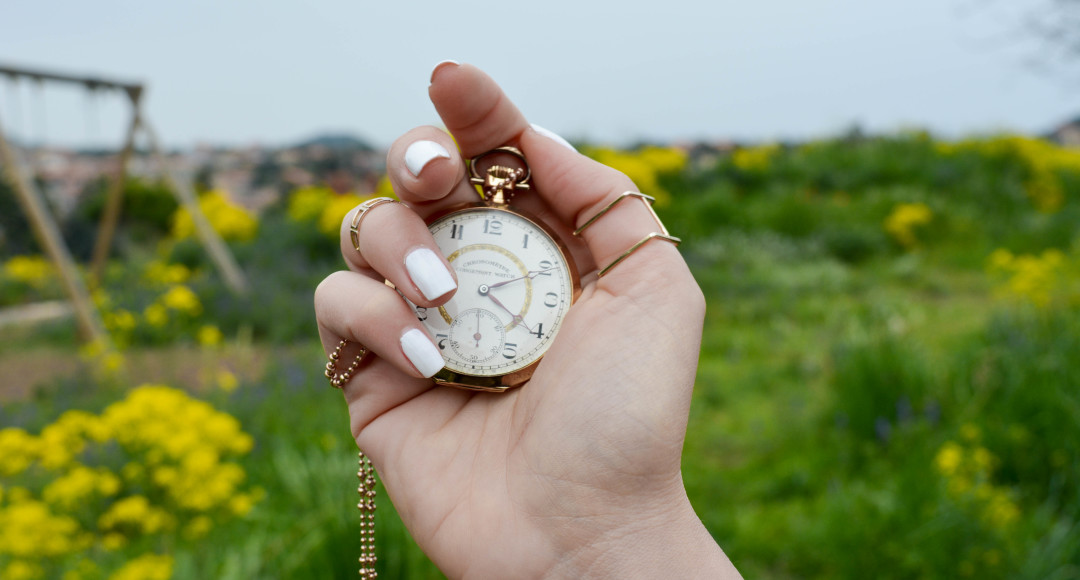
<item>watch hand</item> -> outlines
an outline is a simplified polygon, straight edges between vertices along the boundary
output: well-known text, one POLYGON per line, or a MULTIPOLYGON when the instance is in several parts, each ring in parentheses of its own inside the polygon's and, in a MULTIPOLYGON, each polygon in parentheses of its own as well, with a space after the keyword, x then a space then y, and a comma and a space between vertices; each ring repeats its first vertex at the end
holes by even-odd
POLYGON ((557 268, 557 266, 553 266, 548 268, 537 270, 531 271, 527 274, 523 276, 494 284, 489 285, 488 288, 495 288, 526 278, 531 279, 540 274, 557 268))
POLYGON ((495 304, 512 316, 512 327, 519 324, 530 332, 533 332, 529 326, 525 323, 523 319, 519 314, 515 314, 506 307, 492 294, 487 294, 487 296, 493 300, 495 304))

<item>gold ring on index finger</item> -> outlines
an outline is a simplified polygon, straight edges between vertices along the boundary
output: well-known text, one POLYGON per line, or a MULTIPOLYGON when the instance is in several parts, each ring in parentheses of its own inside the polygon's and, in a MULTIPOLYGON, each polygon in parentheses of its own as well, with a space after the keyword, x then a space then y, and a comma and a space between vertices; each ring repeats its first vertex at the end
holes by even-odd
POLYGON ((398 200, 387 197, 378 197, 366 201, 358 206, 358 210, 353 217, 350 227, 350 236, 355 250, 359 253, 361 253, 359 241, 359 228, 361 223, 368 211, 379 205, 386 203, 398 203, 398 200))

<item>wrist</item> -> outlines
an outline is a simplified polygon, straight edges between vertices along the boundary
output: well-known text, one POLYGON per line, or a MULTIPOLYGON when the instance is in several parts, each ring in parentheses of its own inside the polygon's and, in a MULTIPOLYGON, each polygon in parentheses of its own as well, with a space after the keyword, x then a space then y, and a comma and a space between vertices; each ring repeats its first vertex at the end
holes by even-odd
POLYGON ((640 509, 624 518, 622 522, 597 531, 591 540, 571 551, 544 577, 549 578, 651 578, 668 577, 692 579, 742 578, 741 576, 694 512, 684 492, 680 491, 680 497, 673 501, 655 503, 648 509, 640 509))

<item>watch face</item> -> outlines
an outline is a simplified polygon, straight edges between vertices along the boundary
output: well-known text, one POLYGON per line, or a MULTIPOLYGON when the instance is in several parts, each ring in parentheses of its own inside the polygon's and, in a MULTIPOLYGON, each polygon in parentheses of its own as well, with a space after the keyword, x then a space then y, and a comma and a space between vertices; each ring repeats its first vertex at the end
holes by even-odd
POLYGON ((574 284, 568 264, 558 244, 537 224, 511 211, 483 207, 462 210, 445 215, 428 226, 433 236, 457 274, 458 290, 451 301, 438 309, 412 306, 435 340, 449 369, 455 373, 480 377, 493 377, 513 373, 537 361, 550 346, 574 298, 574 284))

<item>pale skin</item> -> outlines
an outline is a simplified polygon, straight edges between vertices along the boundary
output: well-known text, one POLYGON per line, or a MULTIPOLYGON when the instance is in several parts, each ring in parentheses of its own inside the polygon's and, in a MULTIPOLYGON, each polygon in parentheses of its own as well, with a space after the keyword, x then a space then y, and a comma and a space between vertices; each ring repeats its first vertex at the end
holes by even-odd
POLYGON ((353 214, 343 220, 341 250, 349 270, 331 274, 314 294, 320 335, 327 354, 346 338, 342 367, 357 353, 356 342, 372 350, 344 389, 356 442, 372 460, 399 514, 421 548, 449 578, 739 578, 738 573, 692 510, 683 485, 680 463, 702 332, 706 301, 675 246, 655 239, 600 280, 595 273, 657 227, 639 200, 626 200, 577 239, 570 233, 621 193, 638 189, 623 174, 594 162, 532 128, 492 79, 473 66, 443 63, 433 71, 429 95, 452 138, 437 127, 417 127, 399 138, 388 152, 388 173, 402 204, 380 204, 364 217, 359 236, 362 254, 354 249, 347 230, 353 214), (439 251, 423 220, 444 208, 478 199, 466 178, 463 160, 502 145, 518 146, 529 161, 536 190, 520 198, 520 205, 556 229, 574 256, 582 277, 582 293, 529 383, 507 393, 480 393, 435 386, 408 360, 398 340, 407 330, 423 328, 408 306, 383 280, 388 278, 413 303, 432 308, 452 298, 453 290, 433 300, 425 299, 405 268, 405 255, 419 247, 439 251), (404 152, 417 140, 435 141, 451 154, 428 162, 416 176, 405 167, 404 152))

